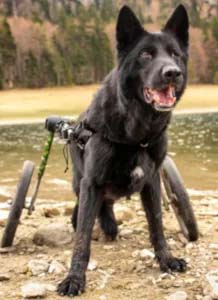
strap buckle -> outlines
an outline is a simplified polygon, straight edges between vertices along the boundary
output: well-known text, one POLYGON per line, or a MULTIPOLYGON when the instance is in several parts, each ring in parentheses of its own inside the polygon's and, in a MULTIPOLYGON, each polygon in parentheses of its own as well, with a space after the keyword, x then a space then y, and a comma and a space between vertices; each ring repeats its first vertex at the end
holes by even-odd
POLYGON ((148 141, 147 143, 140 143, 140 146, 143 148, 147 148, 149 145, 148 141))

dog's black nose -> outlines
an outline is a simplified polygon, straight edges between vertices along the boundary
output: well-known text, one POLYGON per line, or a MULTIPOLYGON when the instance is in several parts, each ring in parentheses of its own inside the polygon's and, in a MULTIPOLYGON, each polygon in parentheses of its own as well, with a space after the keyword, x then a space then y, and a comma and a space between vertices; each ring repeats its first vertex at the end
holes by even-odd
POLYGON ((168 83, 175 82, 181 75, 182 74, 180 69, 176 67, 172 66, 165 66, 162 71, 162 75, 164 80, 168 83))

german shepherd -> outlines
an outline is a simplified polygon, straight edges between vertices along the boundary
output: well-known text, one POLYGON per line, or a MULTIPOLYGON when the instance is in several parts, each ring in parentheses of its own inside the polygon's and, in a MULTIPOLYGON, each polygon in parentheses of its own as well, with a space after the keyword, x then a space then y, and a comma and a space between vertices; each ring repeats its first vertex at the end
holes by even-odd
POLYGON ((113 240, 117 237, 118 230, 113 210, 113 202, 122 196, 129 196, 133 193, 139 192, 149 225, 150 239, 154 249, 156 258, 163 272, 176 271, 182 272, 186 270, 186 262, 182 259, 174 257, 169 250, 163 231, 161 207, 160 182, 159 169, 167 152, 167 128, 170 122, 172 111, 183 94, 187 79, 187 70, 189 30, 189 22, 187 12, 183 5, 179 5, 160 32, 151 33, 144 30, 139 21, 129 7, 125 6, 121 9, 118 18, 116 29, 118 60, 117 66, 106 78, 88 109, 80 118, 79 122, 84 121, 86 127, 93 132, 86 144, 83 152, 73 141, 70 147, 73 164, 73 171, 74 177, 73 184, 75 192, 79 200, 79 204, 76 208, 73 215, 74 227, 76 227, 76 237, 71 266, 68 275, 58 286, 58 293, 62 295, 75 296, 85 291, 85 275, 90 255, 91 234, 96 217, 98 217, 104 234, 113 240))

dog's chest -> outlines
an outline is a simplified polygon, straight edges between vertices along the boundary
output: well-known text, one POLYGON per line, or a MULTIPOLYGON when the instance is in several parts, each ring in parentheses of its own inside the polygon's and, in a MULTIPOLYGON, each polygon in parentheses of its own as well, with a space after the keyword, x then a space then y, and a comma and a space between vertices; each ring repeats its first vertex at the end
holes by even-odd
POLYGON ((115 154, 111 161, 110 168, 108 175, 107 182, 107 189, 109 193, 109 189, 112 194, 116 194, 119 196, 129 195, 135 192, 140 191, 144 184, 145 178, 146 176, 144 172, 144 166, 139 164, 139 151, 137 147, 133 148, 119 147, 121 148, 116 149, 115 154))

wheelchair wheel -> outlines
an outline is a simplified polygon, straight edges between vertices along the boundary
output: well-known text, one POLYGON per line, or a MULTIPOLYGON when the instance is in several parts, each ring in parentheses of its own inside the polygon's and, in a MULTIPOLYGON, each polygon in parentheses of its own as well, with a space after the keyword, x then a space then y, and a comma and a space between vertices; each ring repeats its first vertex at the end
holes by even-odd
POLYGON ((175 164, 171 158, 167 156, 164 161, 162 166, 161 175, 168 198, 175 214, 182 232, 186 238, 190 241, 196 241, 199 236, 198 228, 196 220, 192 206, 190 200, 182 179, 178 170, 175 164))
POLYGON ((34 170, 35 164, 31 161, 25 161, 23 165, 23 168, 21 173, 19 182, 17 186, 16 194, 11 206, 11 208, 6 225, 3 235, 1 243, 1 247, 8 247, 12 246, 16 231, 22 212, 23 209, 25 205, 25 201, 28 190, 34 170))

